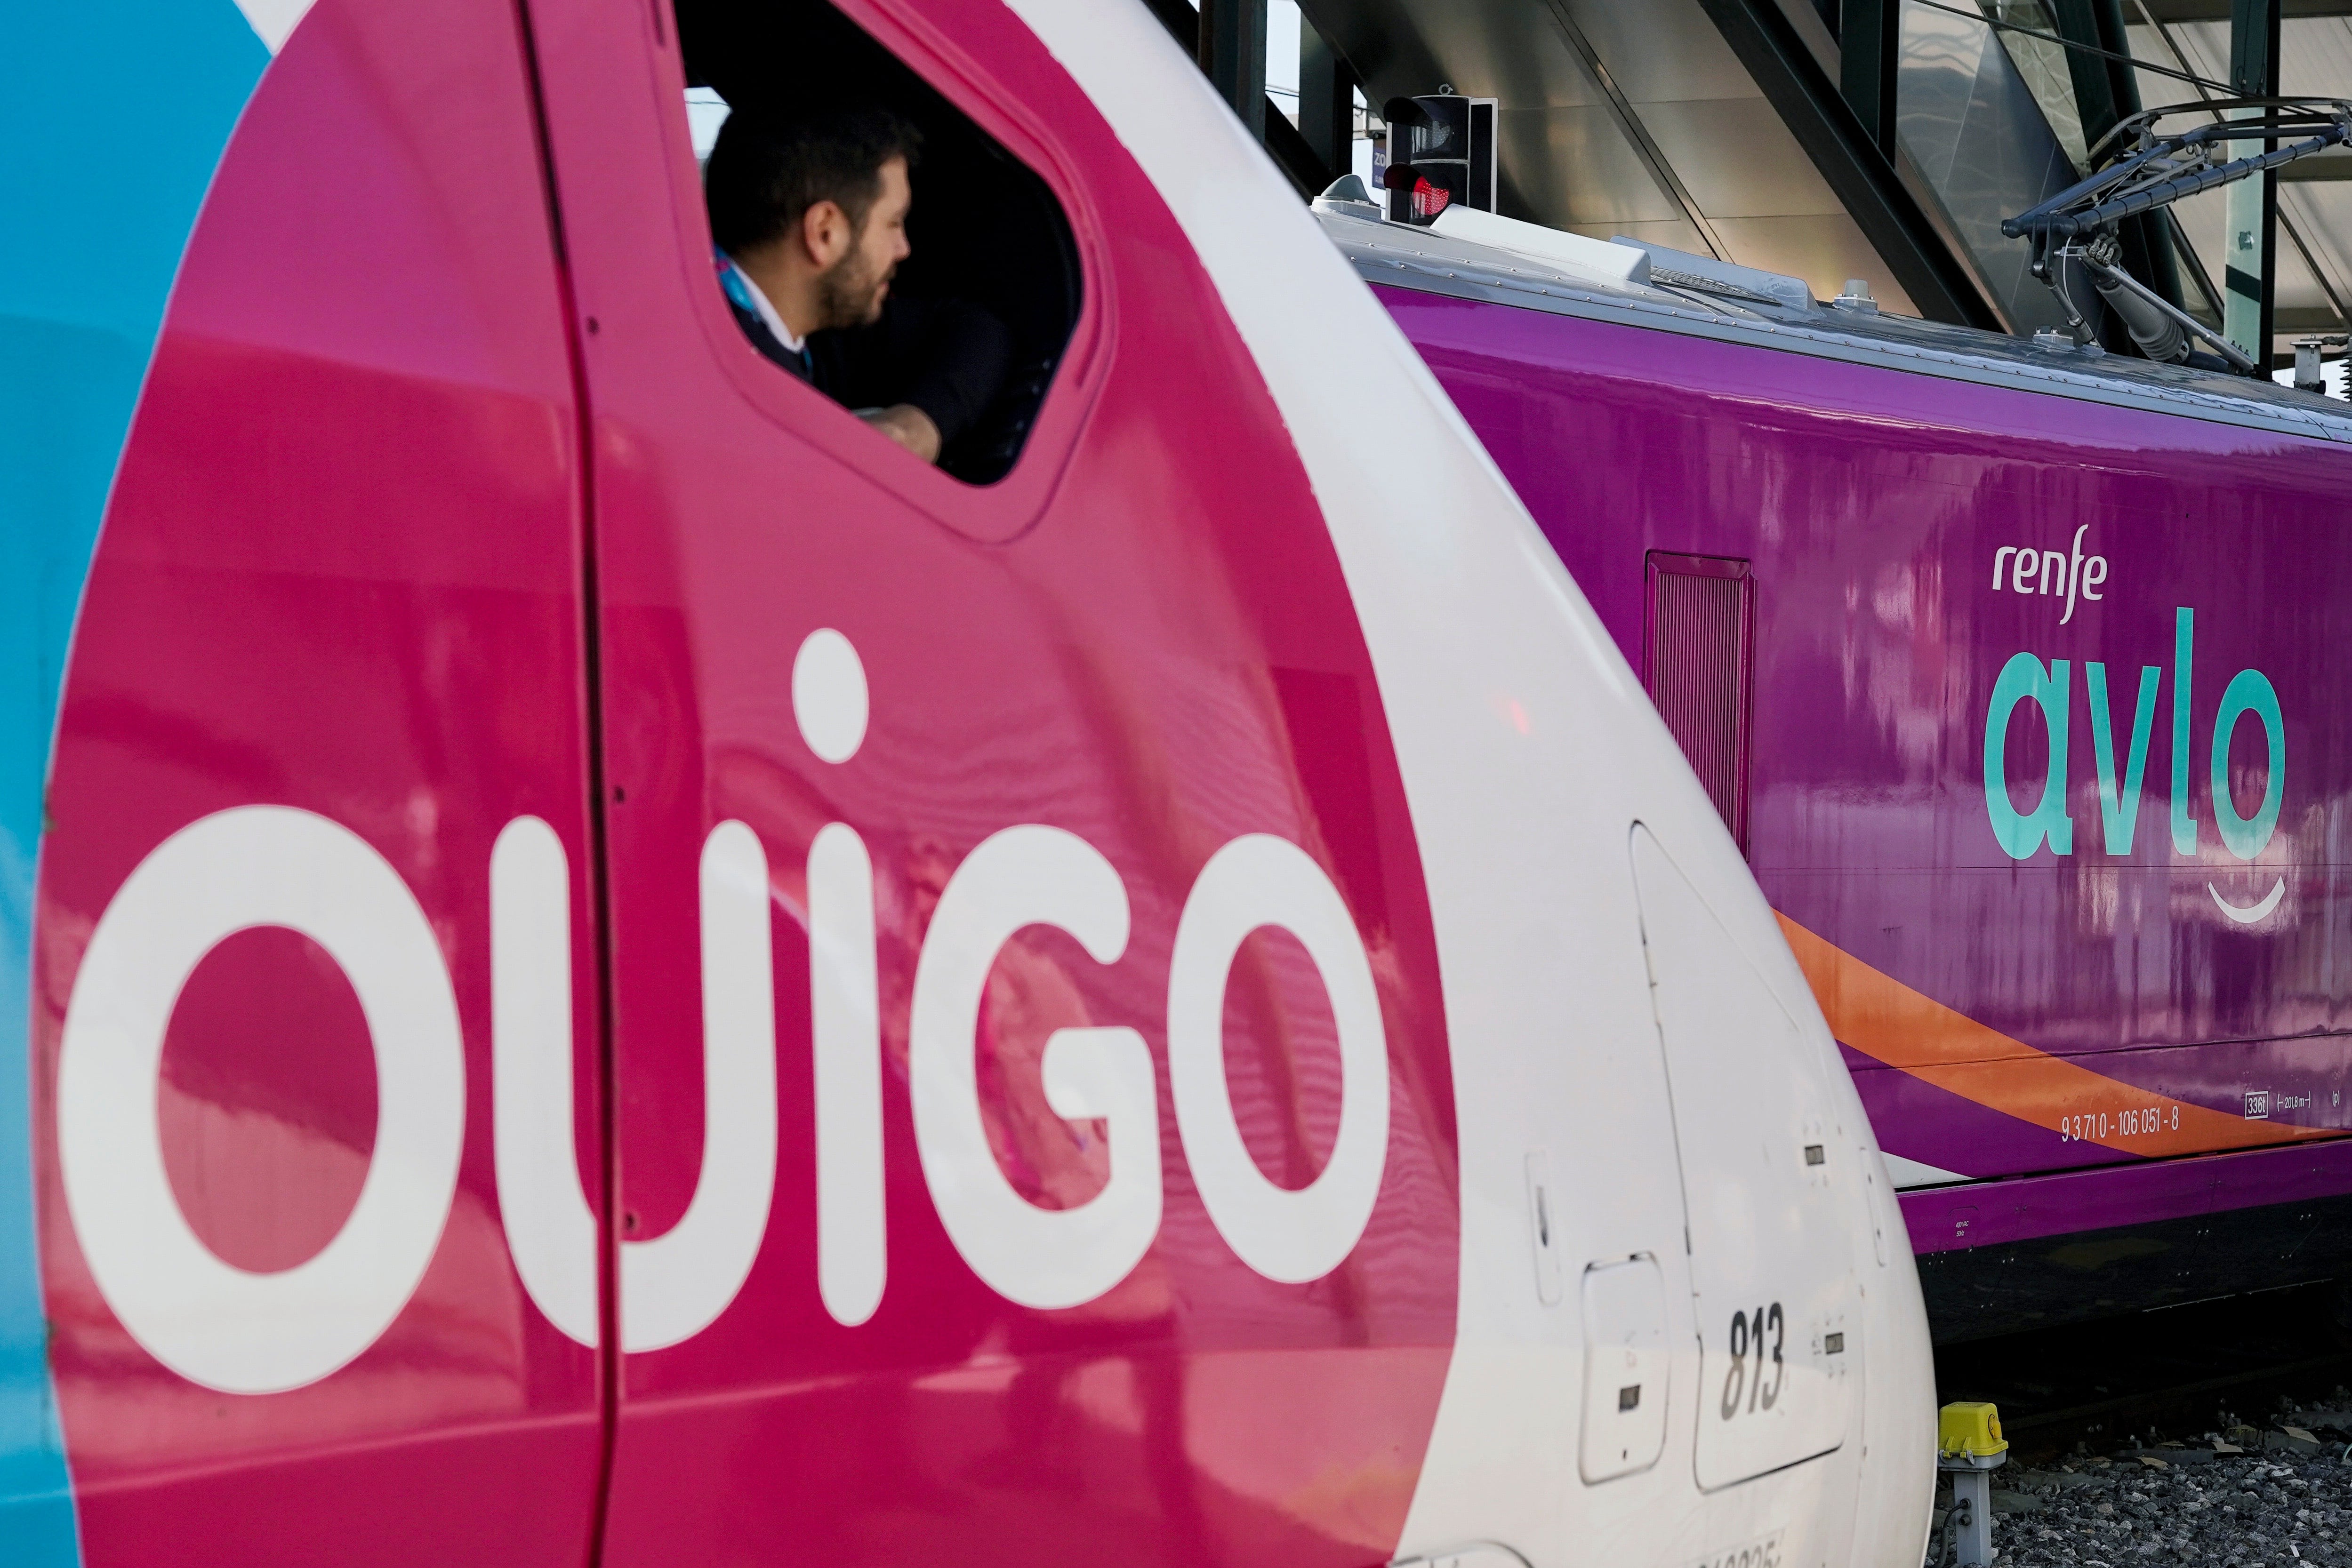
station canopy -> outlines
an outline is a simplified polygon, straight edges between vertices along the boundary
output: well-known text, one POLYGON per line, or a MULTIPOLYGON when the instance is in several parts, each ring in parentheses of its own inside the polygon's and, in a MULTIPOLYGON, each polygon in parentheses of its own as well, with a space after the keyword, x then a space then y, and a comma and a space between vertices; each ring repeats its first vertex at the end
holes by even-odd
MULTIPOLYGON (((1627 236, 1805 278, 1822 298, 1865 278, 1884 308, 2023 333, 2063 324, 2064 309, 2028 270, 2028 242, 2001 236, 2000 224, 2078 180, 2095 138, 2123 112, 2223 96, 2161 71, 2222 83, 2231 60, 2228 0, 1877 0, 1896 23, 1891 131, 1857 153, 1843 37, 1861 34, 1835 0, 1299 0, 1303 19, 1356 73, 1367 105, 1442 90, 1497 99, 1498 204, 1503 213, 1595 237, 1627 236), (2137 64, 2111 63, 2080 44, 2087 35, 2137 64), (2104 5, 2122 32, 2100 34, 2094 16, 2104 5)), ((2273 352, 2286 356, 2295 337, 2347 331, 2352 292, 2352 150, 2336 150, 2289 165, 2279 176, 2273 352)), ((2281 91, 2352 98, 2352 0, 2284 0, 2281 91)), ((2164 245, 2179 303, 2201 319, 2220 323, 2227 196, 2217 190, 2178 203, 2164 245)))

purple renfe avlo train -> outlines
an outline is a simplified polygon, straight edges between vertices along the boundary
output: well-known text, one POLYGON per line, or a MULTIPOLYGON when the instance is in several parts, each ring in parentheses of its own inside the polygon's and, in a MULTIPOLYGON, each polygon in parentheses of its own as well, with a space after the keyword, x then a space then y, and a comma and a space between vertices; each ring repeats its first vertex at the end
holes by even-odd
POLYGON ((2352 826, 2352 410, 2273 386, 1816 303, 1802 282, 1670 252, 1559 236, 1514 251, 1381 221, 1373 208, 1325 200, 1322 221, 1447 389, 1643 677, 1748 857, 1844 1051, 1903 1197, 1937 1336, 1948 1340, 2352 1272, 2352 1113, 2343 1103, 2352 1044, 2352 904, 2344 841, 2352 826))

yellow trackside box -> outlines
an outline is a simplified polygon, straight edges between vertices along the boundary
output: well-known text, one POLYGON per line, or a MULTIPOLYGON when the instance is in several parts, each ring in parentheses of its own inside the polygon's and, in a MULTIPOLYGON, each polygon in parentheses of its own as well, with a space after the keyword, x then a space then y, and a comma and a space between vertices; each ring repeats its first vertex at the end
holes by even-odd
POLYGON ((1997 1406, 1990 1402, 1963 1401, 1944 1405, 1939 1413, 1939 1454, 1984 1458, 2005 1451, 2009 1446, 2002 1435, 1997 1406))

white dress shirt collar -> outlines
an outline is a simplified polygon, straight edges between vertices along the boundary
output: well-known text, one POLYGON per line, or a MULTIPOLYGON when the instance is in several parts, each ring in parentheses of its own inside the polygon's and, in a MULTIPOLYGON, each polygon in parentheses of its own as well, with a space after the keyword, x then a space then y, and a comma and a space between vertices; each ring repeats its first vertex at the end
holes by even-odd
POLYGON ((756 280, 730 256, 727 262, 744 285, 757 314, 787 350, 797 355, 805 353, 805 338, 793 333, 756 280))

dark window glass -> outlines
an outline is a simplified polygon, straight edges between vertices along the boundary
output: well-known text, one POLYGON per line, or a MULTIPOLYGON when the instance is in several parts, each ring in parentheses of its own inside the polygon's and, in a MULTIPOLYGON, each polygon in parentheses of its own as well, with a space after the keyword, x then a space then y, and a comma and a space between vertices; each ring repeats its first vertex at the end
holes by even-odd
POLYGON ((755 108, 786 111, 811 103, 854 101, 880 104, 912 122, 923 136, 907 232, 912 251, 891 284, 895 298, 956 299, 983 308, 1008 329, 1013 341, 1009 371, 988 410, 942 452, 940 466, 969 483, 988 484, 1008 473, 1021 451, 1078 318, 1082 276, 1067 219, 1046 183, 881 44, 823 0, 677 0, 676 14, 688 85, 686 106, 698 156, 706 155, 728 113, 755 108))

